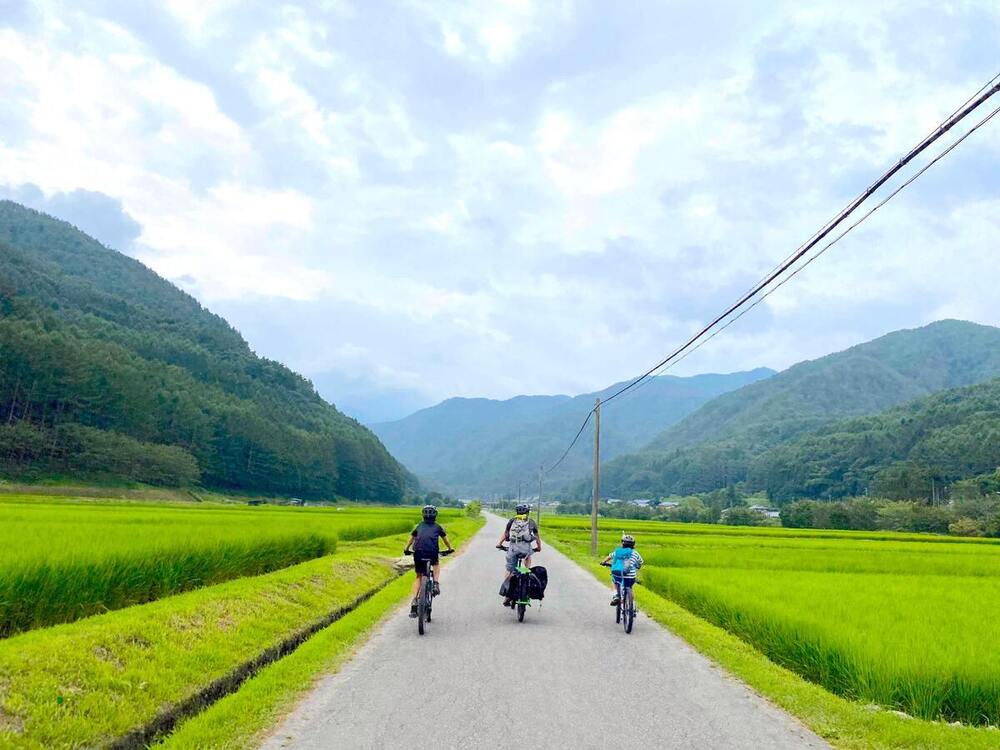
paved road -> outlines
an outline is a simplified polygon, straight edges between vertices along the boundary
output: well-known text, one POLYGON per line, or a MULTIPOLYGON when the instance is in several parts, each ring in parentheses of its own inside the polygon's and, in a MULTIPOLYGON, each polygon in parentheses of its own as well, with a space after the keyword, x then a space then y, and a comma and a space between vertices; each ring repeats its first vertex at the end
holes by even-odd
POLYGON ((826 748, 826 743, 728 675, 677 638, 640 614, 630 637, 615 625, 608 588, 549 546, 534 561, 549 568, 549 589, 542 607, 530 609, 521 625, 496 596, 503 560, 494 545, 502 527, 499 518, 492 517, 461 555, 443 569, 443 595, 438 599, 427 636, 419 637, 406 609, 392 616, 341 672, 323 679, 265 743, 265 748, 487 748, 515 746, 529 748, 607 748, 622 744, 623 725, 632 748, 826 748))

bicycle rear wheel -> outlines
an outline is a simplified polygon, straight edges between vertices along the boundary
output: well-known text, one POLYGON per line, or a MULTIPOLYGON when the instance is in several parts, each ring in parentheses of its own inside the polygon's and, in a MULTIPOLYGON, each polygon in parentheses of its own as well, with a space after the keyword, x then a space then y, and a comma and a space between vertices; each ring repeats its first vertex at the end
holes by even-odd
POLYGON ((633 594, 631 588, 626 588, 622 600, 621 608, 623 612, 623 626, 626 634, 630 634, 633 628, 635 612, 633 594))
POLYGON ((523 622, 526 610, 526 606, 522 603, 517 603, 517 617, 519 622, 523 622))
POLYGON ((419 634, 423 635, 425 631, 426 602, 422 592, 418 600, 417 625, 419 634))

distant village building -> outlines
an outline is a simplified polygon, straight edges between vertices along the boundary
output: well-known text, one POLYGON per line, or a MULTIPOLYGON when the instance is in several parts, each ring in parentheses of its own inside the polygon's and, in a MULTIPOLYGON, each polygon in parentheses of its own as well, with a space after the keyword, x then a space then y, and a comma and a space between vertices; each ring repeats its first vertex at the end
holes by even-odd
POLYGON ((780 510, 768 506, 760 505, 753 505, 748 509, 762 514, 770 518, 780 518, 780 510))

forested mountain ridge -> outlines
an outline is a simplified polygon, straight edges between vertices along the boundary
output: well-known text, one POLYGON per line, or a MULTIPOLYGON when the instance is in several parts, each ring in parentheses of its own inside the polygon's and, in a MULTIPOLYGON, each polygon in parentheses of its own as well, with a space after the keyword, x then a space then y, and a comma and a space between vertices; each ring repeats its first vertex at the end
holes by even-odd
MULTIPOLYGON (((843 418, 872 414, 940 390, 974 384, 1000 375, 1000 329, 956 320, 944 320, 916 329, 898 331, 820 359, 799 363, 763 382, 755 383, 716 398, 656 437, 644 450, 609 461, 602 470, 602 483, 605 494, 648 493, 659 495, 708 491, 746 480, 751 461, 772 447, 843 418)), ((586 495, 586 483, 582 481, 571 489, 569 494, 586 495)))
POLYGON ((6 475, 33 477, 55 474, 173 484, 200 482, 215 487, 320 497, 334 495, 391 502, 398 501, 412 479, 369 431, 322 400, 307 380, 277 363, 256 356, 233 327, 134 259, 108 249, 64 222, 4 200, 0 208, 0 466, 6 475))
MULTIPOLYGON (((453 398, 394 422, 372 425, 375 431, 396 456, 421 477, 459 494, 502 493, 515 491, 518 479, 531 483, 524 492, 537 491, 533 481, 540 463, 556 461, 596 398, 605 397, 623 384, 615 384, 601 391, 577 396, 520 396, 506 400, 453 398)), ((602 420, 602 444, 606 455, 616 455, 638 449, 661 430, 719 394, 773 375, 773 371, 761 368, 747 372, 686 377, 662 376, 651 379, 641 388, 621 398, 602 420)), ((566 482, 589 464, 591 448, 588 441, 581 441, 547 482, 566 482)))
POLYGON ((868 494, 894 499, 930 498, 944 485, 990 473, 1000 468, 1000 377, 977 385, 945 390, 874 415, 838 421, 806 435, 773 448, 752 460, 747 485, 766 490, 773 500, 780 502, 798 498, 830 499, 868 494))

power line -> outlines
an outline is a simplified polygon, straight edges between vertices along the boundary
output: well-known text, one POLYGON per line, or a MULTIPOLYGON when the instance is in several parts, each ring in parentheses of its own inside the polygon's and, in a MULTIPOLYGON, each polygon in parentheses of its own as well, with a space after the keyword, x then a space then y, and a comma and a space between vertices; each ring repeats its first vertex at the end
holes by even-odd
MULTIPOLYGON (((1000 107, 997 107, 946 149, 923 167, 817 252, 775 285, 713 332, 664 368, 661 372, 670 369, 709 342, 755 308, 816 260, 858 226, 947 155, 966 139, 1000 113, 1000 107)), ((645 383, 638 385, 636 390, 640 389, 645 383)))
MULTIPOLYGON (((732 305, 660 362, 603 400, 604 405, 648 380, 653 374, 677 363, 727 328, 786 283, 843 237, 911 183, 997 114, 995 110, 878 204, 779 283, 716 331, 711 331, 721 322, 746 305, 794 265, 854 212, 858 207, 897 173, 984 102, 1000 91, 1000 74, 997 74, 888 170, 853 200, 819 231, 776 267, 732 305)), ((563 454, 544 473, 550 473, 561 464, 578 441, 594 413, 592 408, 563 454)))

